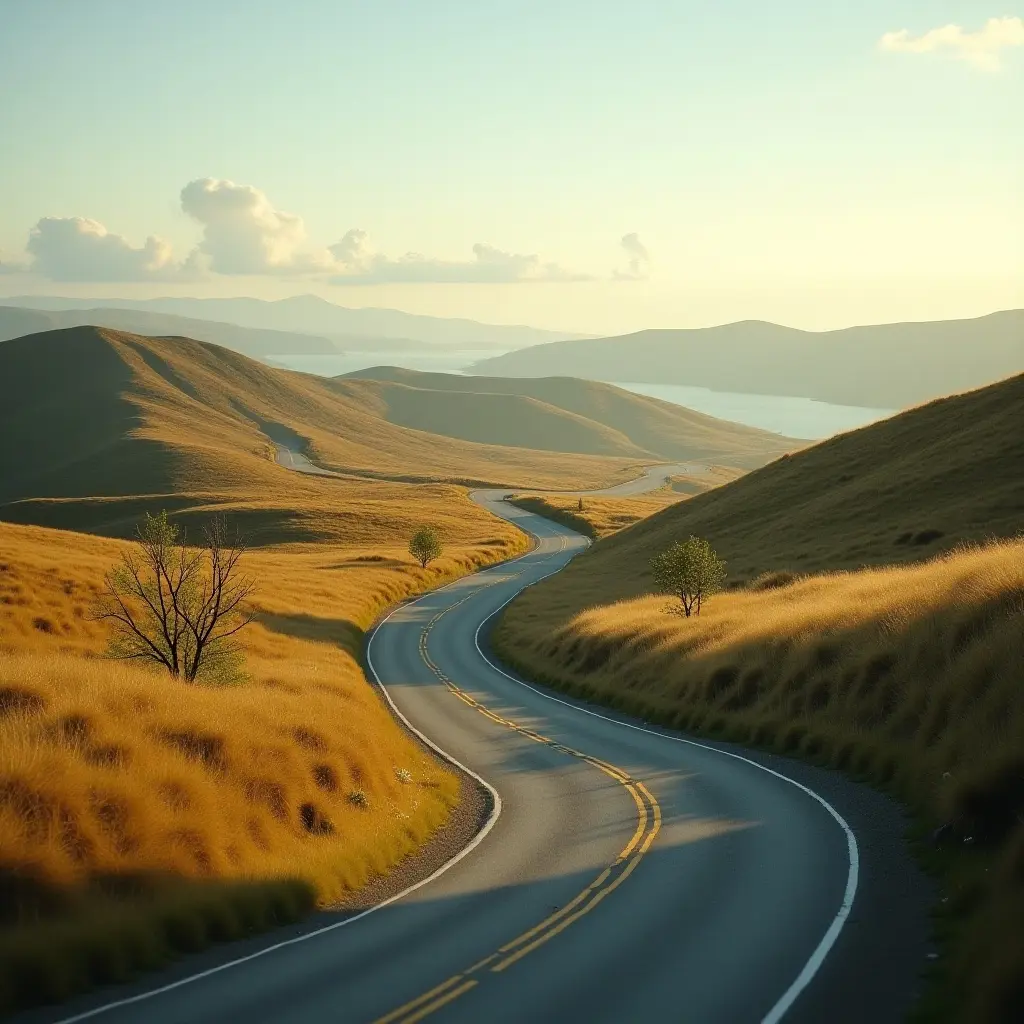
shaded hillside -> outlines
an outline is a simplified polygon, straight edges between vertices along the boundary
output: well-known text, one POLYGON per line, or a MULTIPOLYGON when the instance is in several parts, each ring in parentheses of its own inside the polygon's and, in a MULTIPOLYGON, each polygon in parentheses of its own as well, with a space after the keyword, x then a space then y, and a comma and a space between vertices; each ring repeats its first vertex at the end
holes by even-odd
POLYGON ((650 330, 620 337, 551 343, 480 361, 469 372, 520 377, 585 374, 590 379, 699 386, 716 390, 805 397, 834 403, 881 408, 902 408, 940 396, 981 386, 1024 370, 1024 310, 1011 310, 974 319, 868 326, 814 333, 754 320, 693 330, 650 330))
POLYGON ((732 580, 747 580, 765 571, 816 571, 918 560, 963 541, 1017 536, 1024 526, 1024 374, 986 388, 940 400, 854 432, 841 435, 784 458, 728 484, 675 505, 606 540, 545 585, 543 590, 561 590, 582 607, 597 599, 613 600, 651 591, 648 560, 676 540, 693 534, 707 538, 727 561, 732 580))
POLYGON ((521 379, 470 377, 439 373, 425 373, 393 367, 374 367, 334 379, 339 382, 357 381, 381 400, 383 414, 390 422, 447 436, 491 444, 521 444, 536 449, 672 461, 690 460, 749 468, 758 466, 799 445, 799 441, 711 417, 673 404, 628 392, 610 385, 572 378, 521 379))
POLYGON ((452 440, 390 424, 379 413, 379 399, 360 382, 337 383, 298 373, 273 369, 232 351, 185 338, 154 339, 96 327, 79 327, 16 339, 0 344, 0 432, 7 442, 0 450, 0 500, 182 492, 273 493, 286 485, 293 493, 309 484, 273 464, 273 440, 287 440, 330 468, 360 475, 428 480, 467 479, 513 485, 545 480, 554 486, 567 480, 596 485, 633 474, 634 461, 568 456, 452 440))
POLYGON ((278 354, 338 354, 339 348, 330 339, 313 335, 249 327, 154 312, 102 307, 43 311, 0 305, 0 342, 27 334, 78 326, 96 325, 153 337, 170 336, 183 336, 220 345, 253 356, 264 356, 278 354))

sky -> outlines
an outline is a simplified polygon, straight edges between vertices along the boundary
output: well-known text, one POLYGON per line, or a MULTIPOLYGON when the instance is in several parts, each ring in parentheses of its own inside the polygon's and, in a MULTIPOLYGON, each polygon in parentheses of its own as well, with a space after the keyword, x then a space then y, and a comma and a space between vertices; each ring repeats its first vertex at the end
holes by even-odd
POLYGON ((654 327, 686 327, 757 318, 815 330, 888 321, 947 319, 1024 306, 1024 9, 983 2, 784 0, 768 6, 751 0, 629 0, 412 0, 140 3, 123 0, 0 0, 0 296, 41 293, 83 296, 246 295, 268 298, 311 292, 340 303, 604 334, 654 327))

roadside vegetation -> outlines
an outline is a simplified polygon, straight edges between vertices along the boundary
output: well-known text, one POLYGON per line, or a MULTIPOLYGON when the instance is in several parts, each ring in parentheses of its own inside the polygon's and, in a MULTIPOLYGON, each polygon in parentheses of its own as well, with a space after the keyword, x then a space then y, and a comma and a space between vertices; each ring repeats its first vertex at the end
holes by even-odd
POLYGON ((790 456, 725 486, 678 504, 610 537, 513 602, 497 625, 493 641, 500 656, 523 672, 571 693, 674 728, 753 745, 833 766, 893 792, 915 812, 919 854, 940 879, 944 898, 935 921, 942 948, 920 1019, 995 1022, 1024 1020, 1024 539, 1020 537, 1024 504, 1024 376, 974 393, 940 401, 790 456), (678 602, 657 593, 649 561, 690 534, 706 537, 729 562, 728 588, 690 619, 678 613, 678 602))
POLYGON ((458 540, 423 569, 409 559, 402 515, 367 517, 358 501, 348 507, 339 489, 334 514, 359 521, 357 542, 269 545, 246 552, 240 566, 260 587, 248 597, 256 614, 244 632, 245 682, 225 687, 126 662, 106 658, 113 633, 92 611, 106 591, 105 575, 139 554, 138 544, 65 531, 0 523, 0 884, 4 894, 0 930, 0 1008, 62 997, 93 984, 126 977, 209 943, 294 919, 312 907, 358 902, 360 888, 418 849, 444 821, 460 796, 460 780, 402 731, 364 677, 360 665, 364 633, 383 610, 406 596, 525 549, 525 538, 511 526, 496 521, 453 488, 405 487, 403 506, 412 520, 457 523, 458 540))

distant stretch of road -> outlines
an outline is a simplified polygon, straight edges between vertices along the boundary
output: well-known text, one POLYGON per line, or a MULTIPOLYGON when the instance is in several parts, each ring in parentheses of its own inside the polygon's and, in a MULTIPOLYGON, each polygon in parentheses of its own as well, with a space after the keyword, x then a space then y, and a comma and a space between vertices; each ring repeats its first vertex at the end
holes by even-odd
POLYGON ((904 850, 901 816, 886 799, 831 773, 791 761, 673 734, 546 691, 504 670, 489 651, 487 635, 497 613, 523 588, 558 570, 586 547, 586 540, 566 528, 502 502, 497 492, 477 492, 476 501, 536 536, 536 548, 520 559, 482 571, 396 608, 372 633, 367 660, 389 699, 410 726, 491 792, 491 815, 472 846, 437 876, 379 909, 357 916, 320 915, 299 928, 213 951, 136 985, 101 992, 61 1010, 24 1019, 192 1024, 310 1022, 596 1022, 896 1022, 906 1014, 927 954, 925 906, 929 895, 904 850))

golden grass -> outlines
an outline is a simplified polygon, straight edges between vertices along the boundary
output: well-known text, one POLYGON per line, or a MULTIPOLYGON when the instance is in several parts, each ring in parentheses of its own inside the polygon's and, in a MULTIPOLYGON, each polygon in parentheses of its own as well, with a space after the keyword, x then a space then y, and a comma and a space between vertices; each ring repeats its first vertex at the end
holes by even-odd
POLYGON ((956 913, 964 916, 940 1003, 970 1021, 1011 1019, 1002 1008, 1019 1005, 1024 966, 1024 769, 1024 540, 960 549, 923 564, 816 575, 786 583, 789 574, 766 575, 750 589, 720 594, 708 602, 700 618, 682 618, 670 597, 648 595, 595 606, 591 602, 620 584, 602 574, 618 564, 587 554, 561 576, 529 591, 511 605, 495 633, 498 653, 529 675, 655 721, 823 761, 893 788, 933 826, 950 821, 949 839, 959 847, 969 834, 981 860, 956 867, 947 877, 956 913))
POLYGON ((223 689, 176 682, 164 673, 102 659, 106 630, 89 617, 89 607, 124 541, 41 528, 0 524, 0 885, 5 890, 0 932, 0 1005, 60 996, 97 980, 121 977, 179 951, 292 917, 311 904, 342 901, 414 850, 444 821, 459 798, 460 781, 402 731, 363 676, 360 660, 365 631, 384 608, 414 592, 525 549, 525 536, 507 524, 496 521, 453 488, 405 487, 394 503, 338 500, 334 527, 348 543, 292 544, 255 550, 246 555, 247 571, 258 579, 258 620, 244 635, 248 683, 223 689), (405 552, 409 523, 439 525, 450 545, 441 559, 422 571, 405 552))

